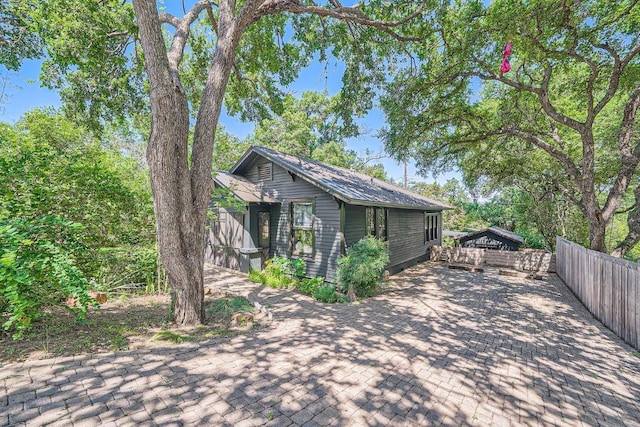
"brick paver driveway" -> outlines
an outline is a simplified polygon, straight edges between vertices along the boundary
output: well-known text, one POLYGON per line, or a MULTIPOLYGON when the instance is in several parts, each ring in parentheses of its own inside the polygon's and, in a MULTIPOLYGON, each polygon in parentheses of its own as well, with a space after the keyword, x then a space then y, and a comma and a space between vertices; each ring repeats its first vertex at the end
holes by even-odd
POLYGON ((229 288, 267 306, 275 318, 273 326, 253 334, 198 345, 190 344, 171 348, 56 359, 0 366, 0 424, 119 425, 331 425, 571 425, 640 425, 640 359, 584 310, 556 277, 545 282, 511 278, 491 273, 473 273, 448 270, 445 265, 426 263, 395 276, 385 294, 355 305, 325 305, 291 292, 263 288, 222 272, 211 276, 210 286, 229 288))

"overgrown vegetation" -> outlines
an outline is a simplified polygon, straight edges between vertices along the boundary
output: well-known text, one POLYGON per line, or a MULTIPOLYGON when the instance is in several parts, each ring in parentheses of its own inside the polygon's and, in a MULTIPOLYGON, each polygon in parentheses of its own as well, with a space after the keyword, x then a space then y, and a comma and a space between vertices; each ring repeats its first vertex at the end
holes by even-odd
POLYGON ((66 306, 78 319, 83 319, 92 300, 87 293, 89 283, 77 266, 74 253, 78 251, 80 246, 75 236, 82 226, 52 215, 36 220, 30 220, 0 218, 0 317, 4 312, 8 313, 8 319, 3 319, 2 327, 6 330, 14 330, 13 339, 20 338, 42 314, 43 306, 50 305, 66 306))
POLYGON ((158 282, 163 276, 157 265, 151 195, 146 174, 137 161, 107 147, 107 136, 100 142, 89 132, 51 110, 34 110, 14 125, 0 123, 0 199, 0 312, 3 329, 12 331, 17 339, 39 319, 45 306, 57 305, 68 308, 81 320, 92 301, 86 293, 90 289, 110 291, 127 286, 141 289, 160 289, 158 282))
POLYGON ((337 280, 338 278, 338 289, 350 295, 354 295, 359 298, 369 297, 375 294, 379 289, 383 283, 383 274, 386 266, 389 262, 389 257, 388 244, 371 236, 367 236, 355 243, 348 251, 346 256, 342 256, 338 261, 337 280))

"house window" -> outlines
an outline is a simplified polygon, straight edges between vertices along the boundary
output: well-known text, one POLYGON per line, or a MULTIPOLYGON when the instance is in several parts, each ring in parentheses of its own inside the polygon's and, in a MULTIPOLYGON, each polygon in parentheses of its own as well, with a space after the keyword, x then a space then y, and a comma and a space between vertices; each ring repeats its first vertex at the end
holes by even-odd
POLYGON ((366 207, 366 235, 375 237, 381 240, 387 240, 387 229, 388 213, 388 209, 384 208, 380 208, 366 207))
POLYGON ((310 257, 313 255, 314 245, 313 220, 314 219, 312 202, 295 202, 291 204, 292 218, 292 239, 293 237, 292 252, 292 256, 306 256, 310 257))
POLYGON ((439 234, 438 213, 425 213, 424 216, 425 240, 425 243, 433 241, 439 239, 439 234))
POLYGON ((259 165, 258 168, 258 179, 261 181, 272 180, 273 163, 265 163, 265 164, 259 165))
POLYGON ((258 246, 264 248, 270 248, 270 212, 258 212, 258 246))

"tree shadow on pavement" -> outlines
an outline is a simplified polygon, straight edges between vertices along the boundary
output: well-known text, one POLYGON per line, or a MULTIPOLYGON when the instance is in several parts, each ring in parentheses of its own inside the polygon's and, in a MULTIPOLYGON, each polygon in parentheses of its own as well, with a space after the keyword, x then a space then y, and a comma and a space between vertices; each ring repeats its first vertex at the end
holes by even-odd
POLYGON ((0 386, 6 389, 6 398, 0 397, 0 424, 101 423, 176 425, 198 423, 204 425, 562 425, 640 425, 640 367, 629 348, 591 317, 561 282, 553 274, 548 281, 534 281, 481 273, 451 271, 441 264, 425 263, 393 277, 387 289, 379 296, 354 304, 323 304, 298 293, 261 287, 243 278, 218 271, 210 271, 208 285, 245 295, 270 310, 275 320, 270 327, 254 333, 206 343, 181 345, 171 348, 38 361, 4 366, 0 371, 0 386))

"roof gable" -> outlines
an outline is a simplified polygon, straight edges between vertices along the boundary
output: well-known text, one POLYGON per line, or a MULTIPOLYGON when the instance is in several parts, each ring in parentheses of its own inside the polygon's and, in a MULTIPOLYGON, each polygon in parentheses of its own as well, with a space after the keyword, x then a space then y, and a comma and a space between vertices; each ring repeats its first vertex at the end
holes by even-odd
POLYGON ((475 236, 479 236, 480 234, 489 232, 512 241, 519 243, 523 243, 525 238, 515 233, 496 226, 491 226, 477 231, 471 232, 461 236, 454 238, 457 240, 464 240, 466 241, 475 236))
POLYGON ((247 170, 258 157, 263 157, 293 174, 318 187, 349 204, 371 206, 395 207, 409 209, 439 210, 450 209, 451 207, 403 188, 354 171, 262 147, 251 147, 231 170, 231 174, 238 174, 247 170))

